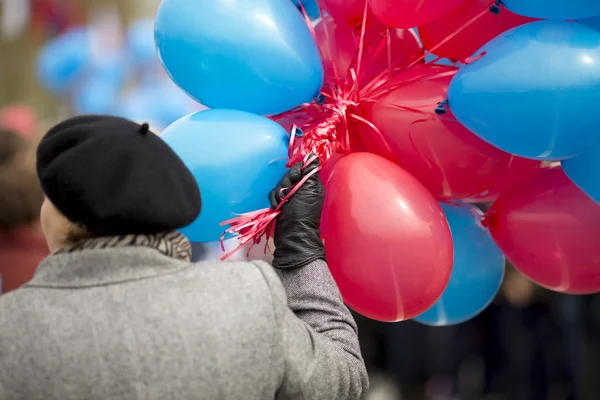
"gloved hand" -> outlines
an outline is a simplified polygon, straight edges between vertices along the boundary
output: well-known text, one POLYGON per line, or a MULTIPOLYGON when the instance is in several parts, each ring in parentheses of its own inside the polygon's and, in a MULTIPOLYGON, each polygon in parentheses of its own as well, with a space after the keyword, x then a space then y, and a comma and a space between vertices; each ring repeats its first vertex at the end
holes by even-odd
MULTIPOLYGON (((319 176, 315 173, 300 187, 282 207, 282 212, 276 219, 274 238, 275 247, 273 266, 280 269, 290 269, 302 267, 318 259, 325 260, 325 249, 320 237, 320 223, 325 191, 319 176)), ((269 194, 269 200, 272 207, 276 208, 289 191, 284 190, 299 182, 320 165, 319 160, 315 156, 315 160, 302 171, 302 163, 295 164, 289 169, 276 186, 269 194)))

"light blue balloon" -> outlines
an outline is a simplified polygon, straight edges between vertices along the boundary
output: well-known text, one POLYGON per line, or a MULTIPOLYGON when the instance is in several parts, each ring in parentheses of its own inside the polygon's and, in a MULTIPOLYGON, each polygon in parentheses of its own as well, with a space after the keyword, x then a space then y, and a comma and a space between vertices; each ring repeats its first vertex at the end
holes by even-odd
POLYGON ((126 43, 130 58, 133 62, 134 65, 141 67, 147 67, 158 62, 158 57, 154 40, 154 21, 151 19, 140 19, 133 22, 126 32, 126 43))
POLYGON ((600 145, 591 149, 590 151, 573 158, 565 160, 561 163, 564 171, 571 181, 583 191, 594 201, 600 205, 600 145))
POLYGON ((600 15, 600 2, 597 0, 502 0, 503 5, 514 13, 529 17, 545 19, 557 19, 561 20, 587 18, 593 16, 600 15))
POLYGON ((37 73, 39 81, 45 89, 56 95, 62 95, 69 91, 90 65, 91 61, 91 55, 90 36, 86 29, 78 27, 69 30, 57 37, 47 42, 40 51, 37 61, 37 73))
POLYGON ((477 53, 487 52, 482 58, 460 68, 452 81, 448 92, 450 108, 459 121, 478 136, 500 149, 519 156, 542 160, 562 160, 581 153, 599 141, 600 114, 597 109, 600 101, 600 33, 580 24, 556 21, 538 21, 515 28, 499 36, 482 47, 477 53))
POLYGON ((225 229, 220 223, 243 213, 254 211, 268 207, 268 194, 286 171, 285 165, 287 159, 288 135, 280 125, 264 117, 237 110, 216 109, 203 111, 186 116, 167 128, 161 136, 176 152, 191 171, 199 184, 202 197, 202 210, 198 219, 181 231, 193 242, 208 242, 219 240, 225 229))
POLYGON ((493 300, 499 289, 503 279, 505 267, 505 261, 503 255, 490 236, 478 223, 473 213, 475 207, 465 204, 451 205, 440 203, 450 226, 454 248, 454 262, 450 282, 439 300, 427 311, 414 319, 418 322, 428 325, 439 326, 447 326, 464 322, 474 317, 484 310, 493 300))
POLYGON ((587 26, 596 30, 600 31, 600 15, 595 17, 577 20, 576 22, 587 26))
POLYGON ((160 58, 174 82, 198 101, 208 107, 237 109, 264 115, 272 115, 291 109, 300 104, 311 101, 319 92, 323 79, 323 70, 318 48, 303 17, 289 0, 163 0, 155 20, 155 38, 160 58))

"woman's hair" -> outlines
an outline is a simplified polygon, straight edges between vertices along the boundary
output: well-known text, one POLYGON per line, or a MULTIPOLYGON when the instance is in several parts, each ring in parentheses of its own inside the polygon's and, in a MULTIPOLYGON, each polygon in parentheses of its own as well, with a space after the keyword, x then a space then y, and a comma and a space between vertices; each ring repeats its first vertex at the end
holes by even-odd
POLYGON ((17 133, 6 130, 0 130, 0 231, 9 231, 34 222, 38 220, 40 208, 43 201, 43 197, 33 163, 29 156, 32 149, 29 142, 17 133))
POLYGON ((66 244, 72 245, 84 240, 90 239, 98 236, 88 230, 83 224, 79 223, 72 223, 69 228, 65 240, 66 244))

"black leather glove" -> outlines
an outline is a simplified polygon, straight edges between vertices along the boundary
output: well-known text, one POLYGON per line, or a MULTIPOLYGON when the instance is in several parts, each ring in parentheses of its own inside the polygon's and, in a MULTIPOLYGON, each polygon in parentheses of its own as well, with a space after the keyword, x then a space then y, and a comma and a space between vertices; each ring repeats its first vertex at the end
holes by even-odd
MULTIPOLYGON (((317 173, 315 173, 300 187, 282 207, 282 212, 276 219, 274 238, 275 248, 273 266, 280 269, 290 269, 302 267, 318 259, 325 260, 325 249, 320 237, 320 222, 325 193, 323 185, 317 173)), ((295 164, 289 169, 278 184, 269 194, 269 200, 272 207, 276 208, 289 191, 281 189, 286 189, 297 183, 320 165, 318 158, 302 170, 303 163, 295 164)))

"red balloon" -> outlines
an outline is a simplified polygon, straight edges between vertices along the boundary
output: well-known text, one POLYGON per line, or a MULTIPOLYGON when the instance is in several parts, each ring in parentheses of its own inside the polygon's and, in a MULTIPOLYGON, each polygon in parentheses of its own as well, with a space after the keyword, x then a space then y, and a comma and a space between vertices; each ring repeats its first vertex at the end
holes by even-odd
MULTIPOLYGON (((386 27, 372 16, 367 21, 363 43, 362 59, 360 69, 357 68, 357 60, 361 35, 360 25, 353 27, 336 21, 330 17, 325 17, 315 28, 317 42, 321 51, 324 66, 326 74, 337 82, 350 78, 348 71, 352 66, 358 75, 359 87, 363 87, 383 71, 387 70, 389 65, 403 66, 418 58, 424 53, 416 36, 411 30, 395 29, 390 31, 390 42, 391 56, 388 60, 388 48, 386 36, 386 27)), ((348 79, 350 85, 352 80, 348 79)))
MULTIPOLYGON (((463 60, 470 56, 486 43, 502 33, 512 28, 534 21, 535 19, 515 14, 503 7, 498 15, 488 12, 466 27, 450 40, 441 46, 433 50, 436 55, 456 60, 463 60)), ((488 10, 491 4, 490 0, 467 0, 447 15, 419 27, 419 34, 425 48, 432 49, 483 11, 488 10)))
POLYGON ((560 168, 542 170, 537 176, 520 184, 499 197, 489 212, 489 221, 490 231, 495 241, 511 263, 526 276, 539 285, 558 292, 572 294, 588 294, 600 292, 600 253, 598 249, 600 242, 600 206, 594 202, 572 183, 560 168))
POLYGON ((409 28, 419 26, 441 17, 447 14, 461 4, 466 0, 368 0, 369 5, 374 14, 385 24, 391 27, 402 28, 409 28))
POLYGON ((366 2, 366 0, 318 0, 319 5, 323 8, 323 10, 337 21, 352 26, 362 23, 364 17, 364 13, 366 2))
POLYGON ((513 156, 508 168, 501 178, 492 185, 492 187, 476 196, 464 200, 462 201, 473 203, 490 203, 496 200, 498 196, 520 183, 533 177, 542 171, 542 162, 536 160, 532 160, 519 157, 513 156))
POLYGON ((392 322, 410 319, 424 312, 436 302, 448 284, 453 262, 453 247, 449 227, 440 207, 434 198, 415 178, 390 161, 370 153, 354 153, 340 160, 327 182, 327 194, 323 211, 322 232, 327 253, 329 267, 347 305, 364 316, 381 321, 392 322))
MULTIPOLYGON (((505 174, 513 156, 487 143, 469 131, 456 120, 449 111, 444 115, 435 114, 436 104, 444 100, 452 77, 451 73, 457 68, 427 64, 412 68, 393 78, 391 86, 401 85, 379 100, 365 103, 361 111, 363 116, 374 124, 386 139, 398 164, 414 176, 439 199, 460 199, 478 194, 488 189, 505 174)), ((368 135, 373 133, 371 128, 361 126, 360 132, 369 151, 381 155, 379 146, 368 135)))

